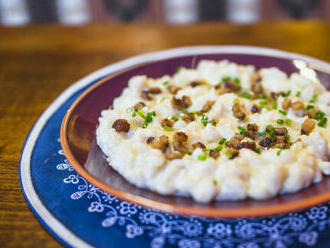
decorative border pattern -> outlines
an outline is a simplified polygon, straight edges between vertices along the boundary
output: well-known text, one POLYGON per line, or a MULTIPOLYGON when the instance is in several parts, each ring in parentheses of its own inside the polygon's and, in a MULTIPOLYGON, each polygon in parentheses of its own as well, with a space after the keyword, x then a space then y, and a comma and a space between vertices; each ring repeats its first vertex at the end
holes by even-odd
POLYGON ((243 248, 251 248, 268 247, 285 248, 300 244, 307 246, 313 246, 318 242, 319 233, 326 230, 330 225, 330 203, 325 205, 317 206, 305 211, 272 218, 263 218, 230 220, 220 219, 194 218, 187 218, 176 215, 171 215, 148 209, 118 199, 102 191, 89 183, 83 178, 77 174, 65 158, 61 148, 58 152, 58 156, 63 156, 60 163, 55 165, 56 170, 66 171, 62 183, 75 185, 76 189, 69 197, 73 200, 87 199, 89 203, 87 210, 90 214, 98 214, 102 215, 103 221, 99 224, 104 228, 114 228, 116 225, 124 227, 125 237, 129 239, 133 239, 139 236, 146 235, 150 237, 150 248, 162 248, 168 245, 183 248, 198 248, 202 247, 211 248, 230 248, 234 247, 243 248))
MULTIPOLYGON (((138 206, 127 205, 130 216, 123 210, 121 211, 122 206, 113 199, 113 204, 117 204, 112 215, 106 216, 108 208, 103 206, 107 198, 104 193, 94 188, 95 194, 90 194, 89 190, 90 186, 84 187, 76 190, 86 193, 77 193, 75 197, 81 194, 80 199, 90 196, 96 203, 88 208, 92 213, 105 214, 103 222, 104 228, 112 228, 110 224, 114 221, 113 225, 124 223, 127 238, 133 238, 147 234, 152 238, 151 247, 163 247, 166 243, 171 244, 176 243, 180 247, 212 247, 216 248, 236 246, 242 248, 250 248, 259 247, 259 244, 269 247, 275 244, 276 247, 292 243, 292 238, 297 237, 301 244, 312 245, 317 241, 320 231, 324 230, 329 224, 329 205, 309 209, 310 214, 304 216, 304 220, 315 223, 310 226, 303 227, 299 220, 303 221, 299 214, 293 214, 281 219, 264 219, 260 222, 251 222, 244 224, 246 220, 236 220, 237 224, 233 230, 231 221, 227 220, 187 219, 181 219, 177 216, 172 216, 148 210, 140 210, 141 214, 148 211, 148 222, 142 224, 141 218, 135 225, 127 219, 123 220, 122 215, 135 220, 135 214, 131 213, 138 206), (185 233, 183 227, 191 223, 200 223, 203 235, 197 234, 193 235, 185 233), (316 222, 311 220, 309 216, 315 216, 316 222), (99 201, 94 199, 96 195, 100 196, 99 201), (118 217, 112 218, 116 212, 118 217), (266 239, 262 236, 271 237, 266 239), (143 229, 136 228, 143 226, 143 229), (291 236, 285 233, 290 232, 291 236), (245 243, 241 243, 243 238, 245 243), (269 240, 268 244, 265 240, 269 240)), ((321 68, 330 68, 330 64, 310 57, 268 48, 241 46, 196 46, 172 49, 133 57, 103 68, 78 81, 62 93, 46 110, 32 128, 24 144, 20 164, 20 181, 24 195, 30 207, 42 224, 57 238, 68 246, 83 247, 90 247, 90 245, 62 224, 48 209, 42 202, 33 185, 31 174, 31 160, 33 151, 39 136, 51 116, 74 94, 96 80, 127 67, 142 63, 191 54, 234 53, 238 51, 242 54, 254 54, 295 59, 301 59, 314 64, 321 68)), ((76 175, 75 180, 67 182, 78 187, 83 184, 83 179, 76 175)), ((75 176, 69 165, 65 171, 75 176)), ((64 160, 60 167, 65 168, 66 164, 64 160)), ((199 224, 194 224, 193 229, 199 224)))

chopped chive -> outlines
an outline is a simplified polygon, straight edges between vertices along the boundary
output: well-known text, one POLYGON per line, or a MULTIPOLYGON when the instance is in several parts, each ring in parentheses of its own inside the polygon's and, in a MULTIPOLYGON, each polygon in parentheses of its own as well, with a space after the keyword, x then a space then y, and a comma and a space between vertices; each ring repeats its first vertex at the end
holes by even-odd
POLYGON ((286 134, 285 137, 286 137, 286 141, 290 141, 291 137, 289 134, 286 134))
POLYGON ((267 95, 265 93, 261 93, 260 97, 263 99, 267 99, 267 95))
POLYGON ((166 85, 168 85, 169 81, 165 81, 161 84, 165 86, 166 85))
POLYGON ((207 160, 206 159, 206 155, 202 154, 198 155, 198 160, 203 161, 207 160))
POLYGON ((325 113, 319 110, 319 111, 316 112, 316 113, 312 118, 316 120, 321 120, 325 115, 325 113))
POLYGON ((144 119, 147 117, 143 114, 145 113, 141 110, 139 109, 135 111, 137 115, 138 115, 142 118, 144 119))
POLYGON ((318 99, 319 95, 315 93, 313 96, 313 99, 314 101, 318 99))
POLYGON ((276 123, 277 121, 277 124, 283 124, 284 122, 285 121, 281 119, 277 119, 276 123))
POLYGON ((192 152, 191 151, 186 153, 189 155, 192 155, 192 152))
POLYGON ((213 184, 216 186, 218 184, 216 179, 213 179, 213 184))
POLYGON ((311 109, 315 107, 312 105, 307 105, 306 110, 310 110, 311 109))
POLYGON ((175 122, 177 122, 179 119, 175 116, 171 116, 173 117, 169 118, 175 122))
POLYGON ((283 115, 287 115, 287 112, 283 110, 279 109, 281 110, 278 110, 280 114, 281 113, 283 115))
POLYGON ((267 105, 267 101, 263 100, 260 100, 259 103, 260 106, 263 107, 267 105))
POLYGON ((277 109, 278 107, 278 103, 276 102, 274 102, 272 106, 274 108, 272 109, 277 109))
POLYGON ((296 93, 296 97, 300 97, 301 95, 301 91, 299 91, 296 93))
POLYGON ((230 151, 227 151, 225 155, 226 155, 228 159, 232 159, 233 155, 230 151))
POLYGON ((237 98, 233 100, 233 104, 238 104, 239 103, 239 99, 237 98))
POLYGON ((292 122, 293 121, 289 119, 285 119, 284 122, 286 125, 290 125, 292 122))
POLYGON ((266 132, 267 130, 270 134, 271 135, 273 136, 275 133, 274 127, 271 125, 267 125, 266 128, 266 132))
POLYGON ((261 153, 261 149, 258 147, 256 147, 255 150, 256 153, 260 154, 261 153))
POLYGON ((223 76, 221 79, 222 82, 230 81, 231 78, 228 76, 223 76))
POLYGON ((285 94, 284 96, 286 97, 290 96, 291 92, 291 90, 288 90, 285 94))
POLYGON ((168 99, 168 97, 167 97, 162 97, 160 101, 161 104, 164 100, 168 99))
POLYGON ((219 145, 216 147, 211 149, 211 150, 220 151, 223 149, 223 146, 219 145))
POLYGON ((238 84, 240 83, 240 79, 238 77, 234 77, 236 78, 233 78, 233 81, 238 84))
POLYGON ((237 129, 239 130, 240 134, 247 136, 248 132, 247 132, 246 128, 242 127, 243 126, 238 126, 237 129))
POLYGON ((248 93, 246 92, 244 92, 239 95, 239 96, 243 98, 250 99, 251 97, 252 96, 248 93))
POLYGON ((208 117, 207 116, 203 114, 201 117, 201 122, 203 126, 206 126, 208 122, 208 117))
POLYGON ((266 132, 264 130, 263 132, 259 132, 258 135, 260 137, 267 135, 266 134, 266 132))
POLYGON ((226 142, 226 138, 221 138, 219 142, 217 143, 221 145, 222 145, 226 142))
POLYGON ((165 125, 163 128, 164 131, 173 131, 176 130, 172 128, 165 125))
POLYGON ((324 127, 325 126, 327 122, 327 118, 325 117, 323 118, 319 121, 317 125, 320 127, 324 127))
POLYGON ((177 73, 183 70, 185 68, 181 66, 179 66, 176 71, 176 73, 177 73))
POLYGON ((282 151, 282 149, 281 149, 279 150, 278 150, 276 154, 278 155, 276 156, 280 156, 280 155, 282 151))
POLYGON ((184 114, 189 112, 187 111, 189 110, 184 109, 180 112, 184 114))
MULTIPOLYGON (((145 117, 145 118, 142 128, 146 128, 149 124, 150 123, 153 121, 153 117, 157 115, 156 114, 153 110, 152 112, 148 112, 146 116, 145 117)), ((139 114, 139 111, 136 112, 139 114)))

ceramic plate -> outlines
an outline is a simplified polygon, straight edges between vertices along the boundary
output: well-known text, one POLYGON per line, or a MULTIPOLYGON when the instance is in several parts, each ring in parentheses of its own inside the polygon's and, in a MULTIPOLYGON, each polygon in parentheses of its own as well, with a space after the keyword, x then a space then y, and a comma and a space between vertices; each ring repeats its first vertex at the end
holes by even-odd
MULTIPOLYGON (((319 183, 297 193, 284 195, 268 200, 259 201, 255 200, 213 202, 209 204, 198 203, 187 197, 169 196, 160 195, 145 189, 138 188, 129 183, 108 165, 103 154, 95 143, 95 132, 101 110, 108 108, 116 97, 120 95, 122 91, 127 85, 128 80, 135 75, 146 75, 150 77, 159 77, 165 74, 173 74, 181 66, 193 69, 202 59, 221 60, 226 59, 240 64, 253 65, 257 68, 275 66, 289 74, 298 71, 292 60, 296 59, 303 60, 315 68, 321 68, 325 71, 330 70, 330 64, 306 56, 270 49, 239 46, 219 46, 217 47, 195 47, 176 49, 157 53, 158 56, 147 56, 138 63, 133 66, 125 68, 99 81, 86 90, 72 105, 63 120, 61 128, 61 141, 65 155, 70 163, 80 175, 99 188, 121 199, 166 212, 209 217, 252 217, 279 214, 303 209, 330 200, 330 177, 326 177, 319 183)), ((327 73, 318 71, 319 76, 329 89, 330 77, 327 73)))

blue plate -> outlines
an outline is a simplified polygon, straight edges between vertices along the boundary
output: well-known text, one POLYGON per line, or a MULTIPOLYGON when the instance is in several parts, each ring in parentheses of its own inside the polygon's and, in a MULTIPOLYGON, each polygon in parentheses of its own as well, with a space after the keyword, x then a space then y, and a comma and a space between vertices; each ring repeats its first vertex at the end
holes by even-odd
POLYGON ((24 195, 31 209, 48 231, 64 244, 69 247, 146 247, 157 248, 166 247, 197 248, 201 247, 214 248, 238 247, 243 248, 272 247, 330 247, 330 203, 314 207, 308 210, 269 218, 224 220, 188 217, 167 214, 144 208, 118 199, 98 189, 77 174, 66 160, 60 145, 59 136, 61 122, 67 110, 74 100, 89 86, 101 78, 126 67, 139 63, 165 57, 169 53, 185 54, 187 50, 196 48, 183 48, 139 56, 106 67, 84 78, 69 88, 58 97, 43 114, 30 131, 23 148, 20 164, 20 180, 24 195))

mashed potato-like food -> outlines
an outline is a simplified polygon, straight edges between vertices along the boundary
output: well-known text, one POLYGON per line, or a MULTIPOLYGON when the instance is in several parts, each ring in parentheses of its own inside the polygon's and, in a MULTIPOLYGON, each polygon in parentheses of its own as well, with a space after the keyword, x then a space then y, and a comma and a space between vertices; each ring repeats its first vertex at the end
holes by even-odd
POLYGON ((198 202, 208 202, 212 200, 238 200, 247 198, 264 199, 273 197, 278 194, 295 192, 321 181, 324 175, 330 175, 330 130, 328 122, 330 111, 330 93, 321 84, 316 77, 307 77, 303 71, 288 76, 282 71, 276 68, 265 68, 257 70, 252 66, 239 65, 228 61, 209 61, 205 60, 200 62, 196 69, 179 68, 173 76, 166 75, 156 79, 143 76, 135 76, 129 80, 128 85, 119 97, 115 99, 112 107, 102 112, 97 130, 97 142, 107 157, 110 165, 132 184, 163 194, 191 196, 198 202))

